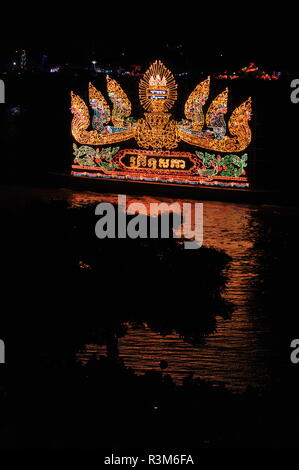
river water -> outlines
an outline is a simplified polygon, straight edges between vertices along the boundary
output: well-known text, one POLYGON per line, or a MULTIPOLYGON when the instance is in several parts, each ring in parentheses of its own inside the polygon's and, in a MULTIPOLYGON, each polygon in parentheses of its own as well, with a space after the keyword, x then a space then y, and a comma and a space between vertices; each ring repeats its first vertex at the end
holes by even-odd
MULTIPOLYGON (((264 215, 277 220, 285 213, 298 214, 299 210, 275 206, 259 206, 225 202, 203 201, 203 238, 205 246, 223 250, 233 259, 225 270, 228 278, 224 296, 236 306, 231 319, 217 318, 217 331, 206 338, 204 344, 195 347, 185 342, 176 334, 171 334, 164 337, 146 327, 129 327, 126 335, 119 339, 119 352, 126 365, 131 367, 140 374, 149 369, 159 370, 160 359, 165 359, 168 364, 167 371, 179 384, 187 374, 205 379, 224 383, 233 390, 241 390, 249 386, 264 388, 271 387, 272 372, 269 367, 269 354, 275 363, 275 353, 271 332, 265 329, 264 318, 267 314, 257 302, 256 296, 260 291, 262 283, 264 256, 264 250, 258 247, 256 243, 264 229, 264 215)), ((97 195, 89 193, 74 193, 70 201, 73 206, 93 204, 102 200, 117 203, 117 195, 97 195)), ((105 347, 88 344, 78 357, 84 361, 92 354, 105 355, 105 347)), ((126 202, 142 202, 146 207, 149 214, 149 202, 174 202, 170 199, 147 197, 128 197, 126 202)), ((178 200, 179 203, 196 201, 186 200, 178 200)))
MULTIPOLYGON (((127 366, 132 367, 139 375, 150 369, 160 370, 160 360, 167 360, 168 366, 164 373, 170 374, 176 383, 180 383, 185 376, 191 373, 196 377, 223 383, 233 390, 242 390, 250 386, 265 388, 270 387, 273 373, 269 364, 275 362, 275 350, 271 333, 266 327, 265 317, 267 313, 257 299, 261 289, 265 256, 264 249, 257 242, 264 229, 265 215, 267 219, 277 220, 286 213, 297 216, 299 212, 297 208, 287 208, 276 206, 262 206, 225 202, 203 201, 204 245, 223 250, 233 259, 226 268, 227 280, 224 296, 234 304, 235 308, 230 319, 217 318, 217 329, 215 333, 207 336, 202 344, 195 346, 185 342, 175 333, 163 336, 147 327, 128 326, 127 334, 118 341, 119 354, 127 366)), ((30 189, 23 188, 22 195, 23 202, 27 197, 45 200, 65 200, 73 207, 83 208, 103 201, 117 203, 117 195, 75 191, 67 189, 30 189)), ((106 346, 88 344, 77 353, 78 360, 84 363, 93 355, 100 356, 106 354, 106 346)), ((150 202, 174 202, 166 198, 127 196, 127 202, 142 202, 147 209, 150 202)), ((18 199, 17 190, 11 192, 10 198, 18 199)), ((196 202, 188 200, 181 200, 177 202, 196 202)))

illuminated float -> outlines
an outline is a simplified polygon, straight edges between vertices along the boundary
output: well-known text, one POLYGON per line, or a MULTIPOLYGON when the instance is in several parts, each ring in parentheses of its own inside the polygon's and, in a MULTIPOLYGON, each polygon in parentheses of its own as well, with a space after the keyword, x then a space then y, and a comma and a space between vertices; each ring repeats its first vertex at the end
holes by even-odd
POLYGON ((132 107, 127 95, 116 81, 107 75, 107 92, 113 107, 110 107, 101 92, 89 83, 89 100, 92 116, 86 103, 77 95, 71 92, 72 132, 74 140, 74 159, 72 167, 72 175, 78 177, 89 177, 97 179, 109 179, 164 183, 169 184, 198 185, 243 188, 249 187, 246 171, 248 154, 244 152, 251 143, 251 131, 249 125, 251 114, 251 97, 234 109, 226 123, 228 88, 209 103, 205 114, 203 109, 208 101, 210 89, 210 81, 209 77, 197 85, 186 101, 184 109, 185 118, 179 122, 173 119, 170 110, 177 99, 177 85, 172 74, 160 61, 155 61, 141 79, 139 86, 139 99, 145 111, 144 116, 137 120, 131 116, 132 107), (189 151, 179 151, 182 143, 189 151))

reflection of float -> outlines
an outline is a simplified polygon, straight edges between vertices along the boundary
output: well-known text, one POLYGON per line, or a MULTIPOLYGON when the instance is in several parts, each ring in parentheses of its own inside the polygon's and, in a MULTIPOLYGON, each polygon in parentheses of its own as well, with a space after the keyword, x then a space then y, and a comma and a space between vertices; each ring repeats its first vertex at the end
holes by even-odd
POLYGON ((146 111, 144 117, 136 121, 131 115, 131 104, 126 94, 116 81, 107 76, 107 87, 108 95, 113 105, 112 111, 101 93, 90 83, 89 88, 89 102, 94 116, 90 119, 89 110, 84 101, 72 92, 72 133, 75 141, 81 145, 74 144, 74 159, 72 175, 99 178, 179 184, 207 185, 229 187, 248 187, 246 172, 247 154, 242 153, 251 143, 251 131, 248 124, 251 116, 251 102, 250 98, 233 111, 226 126, 225 116, 227 112, 228 89, 224 90, 211 102, 205 116, 203 109, 209 95, 210 82, 209 78, 200 83, 190 95, 185 105, 185 119, 180 122, 175 121, 168 112, 177 99, 177 86, 171 72, 160 62, 156 61, 148 70, 140 81, 139 92, 140 101, 146 111), (182 152, 177 149, 181 142, 191 145, 190 151, 182 152), (123 148, 115 145, 130 140, 129 148, 123 148), (132 142, 134 138, 137 144, 135 148, 132 142))

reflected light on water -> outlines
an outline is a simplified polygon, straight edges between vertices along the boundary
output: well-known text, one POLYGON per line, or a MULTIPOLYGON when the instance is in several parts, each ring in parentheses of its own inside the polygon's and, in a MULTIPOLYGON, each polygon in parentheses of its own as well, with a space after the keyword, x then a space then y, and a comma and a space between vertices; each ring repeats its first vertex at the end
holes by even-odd
MULTIPOLYGON (((265 387, 269 379, 266 363, 264 359, 267 352, 263 347, 260 338, 259 321, 252 304, 254 293, 259 283, 259 267, 261 255, 253 246, 261 223, 254 218, 257 208, 251 205, 205 201, 203 205, 204 209, 204 245, 223 250, 233 258, 226 270, 228 280, 224 294, 227 299, 235 304, 236 308, 231 319, 217 318, 217 332, 207 337, 203 344, 196 347, 186 343, 176 333, 164 337, 146 327, 142 328, 130 327, 125 337, 119 340, 119 353, 126 365, 132 367, 138 374, 150 369, 159 370, 160 359, 165 359, 169 363, 165 373, 169 373, 179 383, 186 374, 192 373, 197 377, 226 383, 233 389, 243 389, 249 385, 265 387)), ((91 193, 80 194, 72 193, 70 202, 74 208, 103 201, 117 204, 117 195, 95 195, 91 193)), ((166 198, 143 197, 127 196, 127 204, 138 202, 143 204, 149 214, 149 204, 163 202, 195 203, 191 200, 174 200, 166 198)), ((98 355, 105 354, 105 347, 88 345, 80 354, 82 360, 97 350, 98 355)))
MULTIPOLYGON (((217 318, 217 331, 205 338, 204 342, 196 347, 185 342, 176 334, 163 336, 147 327, 134 327, 129 325, 126 335, 118 340, 119 354, 126 364, 140 374, 150 369, 160 370, 160 361, 164 359, 169 363, 164 373, 170 373, 178 383, 189 373, 193 373, 195 377, 221 382, 236 390, 245 389, 248 385, 263 387, 270 385, 271 373, 268 363, 269 356, 273 355, 273 349, 261 318, 265 314, 257 303, 256 294, 259 290, 263 258, 263 252, 255 244, 263 228, 263 217, 258 216, 262 210, 278 217, 288 209, 279 207, 261 206, 211 201, 203 201, 204 245, 223 250, 233 258, 226 270, 228 280, 223 295, 236 306, 231 319, 217 318)), ((14 192, 12 187, 10 191, 10 203, 12 199, 17 212, 24 206, 27 200, 62 201, 68 202, 72 208, 82 208, 102 202, 118 203, 118 194, 102 194, 59 189, 24 188, 21 199, 19 187, 14 192)), ((127 204, 138 202, 143 204, 148 215, 150 202, 169 202, 196 202, 188 199, 175 200, 164 198, 127 196, 127 204)), ((98 345, 86 345, 77 356, 84 362, 95 354, 99 356, 106 354, 106 347, 98 345)))

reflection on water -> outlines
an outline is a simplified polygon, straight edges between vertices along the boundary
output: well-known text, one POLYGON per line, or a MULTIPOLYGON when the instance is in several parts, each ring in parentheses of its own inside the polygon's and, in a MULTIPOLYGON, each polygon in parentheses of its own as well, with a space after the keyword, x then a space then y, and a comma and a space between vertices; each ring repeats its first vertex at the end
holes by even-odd
MULTIPOLYGON (((260 313, 254 304, 253 294, 259 287, 259 277, 262 254, 253 246, 259 232, 261 221, 254 218, 258 208, 250 205, 204 201, 204 245, 223 250, 233 258, 227 270, 228 280, 224 296, 235 304, 236 308, 231 319, 217 318, 217 332, 207 337, 204 344, 196 347, 185 343, 176 333, 163 337, 147 328, 129 328, 125 337, 119 340, 119 351, 126 364, 141 374, 146 369, 159 369, 160 360, 165 359, 168 363, 167 373, 171 374, 178 382, 189 373, 193 372, 194 376, 226 383, 232 388, 241 389, 249 385, 265 387, 270 379, 267 367, 267 344, 265 344, 265 332, 260 327, 259 317, 260 313)), ((71 204, 76 207, 103 200, 117 203, 117 195, 108 195, 80 194, 71 195, 71 204)), ((173 202, 168 198, 138 197, 128 197, 128 204, 132 202, 141 202, 148 207, 148 203, 162 201, 173 202)), ((95 351, 95 346, 89 345, 79 355, 82 361, 95 351)), ((105 348, 100 346, 96 349, 98 355, 105 354, 105 348)), ((191 202, 190 199, 178 202, 191 202)))
MULTIPOLYGON (((233 259, 226 269, 228 280, 224 296, 236 305, 231 319, 217 318, 217 331, 205 338, 204 342, 197 346, 186 343, 175 333, 163 336, 147 327, 129 325, 126 333, 118 342, 118 350, 121 358, 138 373, 151 369, 160 370, 160 360, 167 360, 168 366, 164 373, 169 373, 178 383, 188 374, 193 373, 194 377, 198 377, 224 383, 236 390, 245 388, 249 385, 263 387, 270 385, 271 375, 268 363, 269 355, 273 355, 270 339, 264 325, 263 318, 266 314, 257 304, 255 295, 260 289, 262 263, 264 262, 262 249, 254 246, 263 227, 263 217, 257 216, 263 211, 271 212, 274 217, 290 209, 266 206, 262 207, 224 202, 204 201, 204 245, 224 250, 233 259)), ((34 197, 34 190, 39 199, 65 200, 73 207, 83 207, 103 201, 117 204, 117 195, 98 194, 90 192, 77 192, 65 189, 57 190, 30 189, 30 198, 34 197)), ((98 356, 106 354, 106 347, 99 345, 86 345, 78 354, 79 359, 84 362, 94 355, 98 356)), ((127 196, 127 202, 141 202, 147 207, 150 202, 173 202, 173 200, 165 198, 127 196)), ((189 200, 181 200, 180 202, 192 202, 189 200)), ((180 273, 181 277, 187 273, 180 273)))

